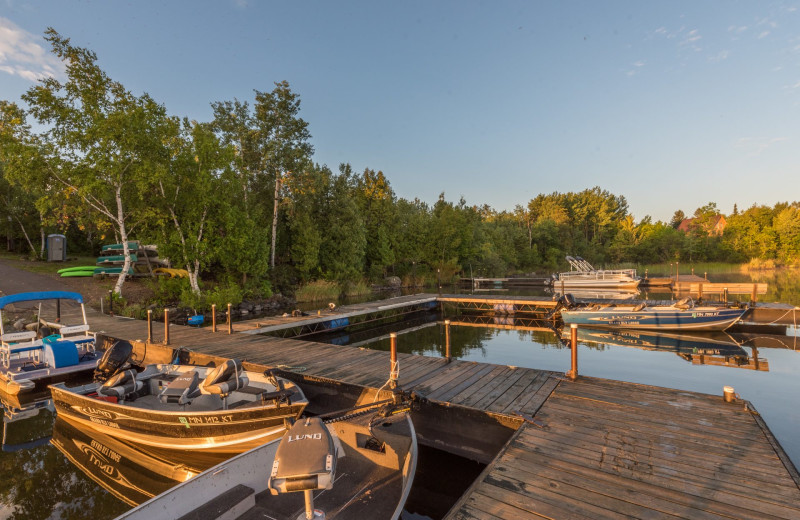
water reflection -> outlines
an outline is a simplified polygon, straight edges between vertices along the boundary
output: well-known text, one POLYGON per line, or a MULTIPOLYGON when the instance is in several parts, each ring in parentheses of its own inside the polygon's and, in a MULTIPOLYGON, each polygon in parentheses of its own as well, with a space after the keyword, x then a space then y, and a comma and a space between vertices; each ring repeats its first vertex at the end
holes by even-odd
POLYGON ((127 508, 87 478, 49 444, 50 437, 55 416, 48 400, 40 400, 16 406, 3 402, 4 420, 3 451, 0 455, 0 517, 9 519, 112 518, 124 512, 127 508))
POLYGON ((223 461, 226 457, 191 452, 159 450, 119 440, 92 429, 79 426, 59 415, 54 424, 51 443, 71 462, 86 475, 119 499, 131 506, 137 505, 165 491, 210 467, 223 461))
MULTIPOLYGON (((578 339, 582 342, 634 348, 644 350, 655 350, 677 353, 681 358, 698 365, 711 365, 768 371, 769 365, 767 360, 759 357, 756 349, 749 353, 727 333, 686 333, 680 334, 645 332, 632 330, 595 330, 581 327, 578 331, 578 339)), ((569 337, 569 330, 563 330, 562 335, 565 339, 569 337)))

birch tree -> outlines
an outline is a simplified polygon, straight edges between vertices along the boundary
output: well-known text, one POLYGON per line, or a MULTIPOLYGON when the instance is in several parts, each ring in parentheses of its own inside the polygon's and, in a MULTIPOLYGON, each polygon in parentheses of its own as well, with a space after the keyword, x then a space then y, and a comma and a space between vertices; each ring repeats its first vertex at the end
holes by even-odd
POLYGON ((165 167, 161 168, 157 183, 157 193, 161 200, 159 205, 163 210, 161 226, 163 240, 158 249, 176 264, 184 266, 187 271, 191 289, 196 294, 200 293, 199 281, 200 271, 214 256, 213 229, 221 199, 219 171, 230 162, 229 148, 221 146, 209 125, 194 122, 173 120, 172 136, 169 140, 170 159, 165 167))
POLYGON ((30 135, 30 143, 37 146, 51 181, 58 184, 112 223, 123 245, 124 265, 114 289, 119 295, 131 264, 128 245, 131 223, 134 213, 142 207, 143 194, 148 193, 152 183, 153 162, 162 146, 160 139, 168 122, 164 107, 156 103, 149 95, 135 96, 120 83, 111 79, 97 64, 97 57, 92 51, 74 46, 50 27, 44 34, 54 54, 66 64, 66 81, 62 82, 52 77, 44 79, 21 96, 30 108, 30 112, 45 129, 39 135, 30 135))
POLYGON ((299 96, 291 91, 288 82, 284 81, 275 84, 275 88, 269 93, 256 91, 254 110, 254 119, 261 156, 261 173, 264 178, 272 180, 273 194, 270 258, 270 267, 275 268, 275 255, 279 207, 282 196, 281 187, 282 176, 301 167, 313 153, 313 148, 308 141, 311 137, 308 128, 308 123, 299 117, 300 105, 299 96))

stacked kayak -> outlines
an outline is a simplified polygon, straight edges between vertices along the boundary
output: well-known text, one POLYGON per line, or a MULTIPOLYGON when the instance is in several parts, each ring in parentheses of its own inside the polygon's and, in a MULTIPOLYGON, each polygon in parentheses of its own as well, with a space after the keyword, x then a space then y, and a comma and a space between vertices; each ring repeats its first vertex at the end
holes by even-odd
MULTIPOLYGON (((160 259, 155 245, 142 245, 137 241, 128 241, 128 248, 130 264, 127 274, 132 275, 146 275, 165 274, 171 277, 184 277, 188 274, 185 270, 169 269, 169 262, 165 259, 160 259)), ((96 266, 80 266, 65 268, 57 272, 63 277, 81 277, 115 275, 121 274, 126 258, 124 254, 123 244, 102 245, 101 256, 96 258, 96 266)))
POLYGON ((89 277, 94 275, 96 267, 94 266, 77 266, 75 267, 66 268, 58 270, 57 273, 63 277, 89 277))

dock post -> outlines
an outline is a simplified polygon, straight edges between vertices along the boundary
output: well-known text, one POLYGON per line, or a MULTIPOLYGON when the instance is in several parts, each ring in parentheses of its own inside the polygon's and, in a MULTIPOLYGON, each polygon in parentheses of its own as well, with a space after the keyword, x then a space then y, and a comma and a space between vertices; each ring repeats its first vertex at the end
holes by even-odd
POLYGON ((398 384, 399 374, 399 367, 397 359, 397 333, 393 331, 390 335, 390 386, 392 389, 396 388, 398 384))
POLYGON ((751 297, 751 301, 752 303, 756 303, 757 301, 757 283, 754 283, 753 285, 751 297))
POLYGON ((450 320, 444 320, 445 328, 445 357, 448 363, 451 361, 451 353, 450 330, 450 320))
POLYGON ((212 316, 212 332, 215 333, 217 332, 216 315, 216 304, 212 304, 211 308, 212 316))
POLYGON ((148 309, 147 312, 147 323, 148 337, 147 342, 148 344, 152 342, 152 310, 148 309))
POLYGON ((722 294, 723 294, 724 301, 727 305, 728 299, 728 289, 729 288, 725 287, 722 294))
POLYGON ((678 290, 680 290, 679 283, 679 262, 676 261, 676 286, 678 290))
POLYGON ((61 319, 61 308, 60 299, 56 299, 56 323, 60 323, 61 319))
POLYGON ((564 296, 565 292, 565 284, 563 280, 561 280, 561 296, 564 296))
POLYGON ((164 324, 165 328, 164 339, 164 345, 169 345, 170 341, 169 334, 169 309, 165 307, 164 312, 164 324))
POLYGON ((228 302, 227 307, 227 318, 228 334, 232 334, 232 304, 228 302))
POLYGON ((578 375, 577 340, 577 335, 578 325, 574 323, 570 325, 570 333, 571 355, 571 370, 567 373, 567 377, 573 381, 577 379, 578 375))
POLYGON ((108 291, 109 295, 109 315, 112 316, 113 316, 113 291, 111 290, 108 291))
POLYGON ((703 283, 701 282, 702 283, 698 283, 698 301, 702 300, 703 294, 703 283))

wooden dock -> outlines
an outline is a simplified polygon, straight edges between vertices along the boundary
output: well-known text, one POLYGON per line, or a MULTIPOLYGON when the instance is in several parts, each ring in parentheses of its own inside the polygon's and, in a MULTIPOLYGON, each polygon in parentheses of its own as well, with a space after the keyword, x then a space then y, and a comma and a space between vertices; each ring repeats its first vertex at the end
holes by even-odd
MULTIPOLYGON (((553 372, 400 353, 400 384, 427 397, 430 402, 414 417, 421 442, 490 464, 449 513, 448 519, 701 518, 800 519, 800 475, 757 413, 745 409, 744 403, 726 403, 718 396, 582 377, 573 382, 553 372)), ((329 382, 360 389, 360 396, 371 395, 388 380, 389 353, 252 334, 218 332, 174 325, 170 327, 171 347, 182 346, 214 359, 236 357, 264 366, 280 367, 299 379, 322 384, 329 382)), ((88 315, 91 327, 119 338, 144 340, 148 336, 145 322, 92 314, 88 315)), ((162 325, 154 328, 153 351, 164 336, 162 325)), ((376 307, 399 304, 390 300, 371 304, 376 307)), ((64 305, 65 322, 69 320, 69 305, 64 305)))
POLYGON ((743 404, 723 403, 720 397, 590 378, 579 378, 577 382, 561 382, 536 415, 542 426, 525 423, 451 511, 446 519, 504 518, 527 519, 555 518, 586 519, 639 518, 731 519, 800 519, 800 480, 792 465, 784 465, 780 449, 758 416, 744 409, 743 404))

